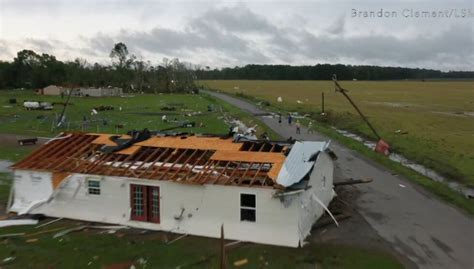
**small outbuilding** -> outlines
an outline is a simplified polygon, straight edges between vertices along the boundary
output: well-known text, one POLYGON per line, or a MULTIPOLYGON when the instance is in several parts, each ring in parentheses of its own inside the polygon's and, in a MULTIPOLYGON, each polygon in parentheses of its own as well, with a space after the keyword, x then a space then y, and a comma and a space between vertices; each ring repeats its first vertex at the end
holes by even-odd
POLYGON ((39 94, 44 95, 61 95, 63 92, 64 94, 66 90, 65 88, 54 85, 51 85, 39 90, 39 94))
POLYGON ((333 186, 333 160, 327 152, 328 142, 298 141, 293 143, 264 141, 192 135, 176 136, 152 135, 145 133, 134 133, 122 136, 90 133, 64 133, 48 142, 26 158, 13 165, 14 177, 8 210, 20 214, 43 214, 47 216, 124 225, 140 228, 219 238, 220 228, 224 223, 226 239, 294 247, 302 246, 315 221, 323 215, 334 195, 333 186))
POLYGON ((123 95, 123 91, 121 88, 115 87, 98 88, 96 87, 62 87, 54 85, 49 86, 38 90, 38 94, 43 95, 62 95, 60 94, 68 95, 72 89, 72 96, 96 97, 100 97, 119 96, 123 95))

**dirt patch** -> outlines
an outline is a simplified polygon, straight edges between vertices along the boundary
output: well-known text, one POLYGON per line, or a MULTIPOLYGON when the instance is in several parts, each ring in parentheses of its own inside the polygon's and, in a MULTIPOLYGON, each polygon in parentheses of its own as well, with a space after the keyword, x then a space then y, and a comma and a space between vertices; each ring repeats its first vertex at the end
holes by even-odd
MULTIPOLYGON (((0 134, 0 145, 12 146, 16 146, 20 147, 18 144, 18 140, 21 139, 34 138, 34 136, 19 135, 11 134, 0 134)), ((44 143, 49 140, 49 138, 39 137, 36 145, 28 146, 31 147, 36 147, 44 143)))

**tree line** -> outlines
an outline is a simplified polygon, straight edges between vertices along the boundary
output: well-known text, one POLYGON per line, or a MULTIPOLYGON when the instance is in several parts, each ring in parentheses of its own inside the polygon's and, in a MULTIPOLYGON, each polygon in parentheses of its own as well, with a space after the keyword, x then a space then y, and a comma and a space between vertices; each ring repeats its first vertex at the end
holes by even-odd
POLYGON ((206 67, 195 66, 180 61, 176 58, 171 60, 166 58, 159 64, 154 65, 150 62, 139 59, 129 52, 125 44, 120 42, 114 45, 110 52, 111 64, 107 65, 97 63, 91 64, 84 59, 78 58, 73 61, 60 61, 54 55, 44 54, 39 54, 31 50, 20 50, 12 62, 0 61, 0 89, 17 88, 39 89, 49 85, 56 85, 70 87, 106 87, 110 86, 121 87, 126 91, 155 93, 162 92, 187 92, 196 90, 195 79, 237 79, 260 80, 326 80, 331 79, 333 74, 337 74, 338 79, 345 80, 388 80, 411 79, 474 79, 474 71, 456 71, 444 72, 437 70, 412 68, 392 67, 319 64, 312 66, 269 65, 257 65, 253 64, 240 67, 213 69, 206 67))
POLYGON ((327 80, 332 79, 333 74, 337 74, 338 79, 345 80, 389 80, 412 79, 474 79, 474 71, 454 71, 444 72, 437 70, 413 68, 391 67, 369 66, 359 66, 336 64, 319 64, 311 66, 270 65, 258 65, 252 64, 241 67, 237 66, 233 68, 214 69, 212 70, 208 67, 196 71, 197 79, 226 79, 271 80, 327 80))
POLYGON ((164 58, 160 64, 152 65, 150 61, 139 60, 134 55, 129 53, 126 45, 120 42, 115 44, 110 53, 111 65, 105 65, 97 63, 91 64, 84 59, 78 58, 73 61, 60 61, 55 56, 47 54, 38 54, 31 50, 20 50, 12 62, 0 61, 0 89, 19 88, 36 89, 45 87, 49 85, 56 85, 68 87, 120 87, 127 91, 156 93, 161 92, 188 92, 196 89, 194 81, 196 76, 191 65, 180 61, 176 58, 172 59, 164 58))

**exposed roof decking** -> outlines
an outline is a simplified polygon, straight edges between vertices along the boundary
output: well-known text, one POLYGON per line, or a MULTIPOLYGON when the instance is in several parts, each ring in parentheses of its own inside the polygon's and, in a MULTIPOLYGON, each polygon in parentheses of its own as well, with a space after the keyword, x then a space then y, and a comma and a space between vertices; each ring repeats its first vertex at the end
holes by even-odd
POLYGON ((111 135, 75 133, 77 134, 66 134, 42 146, 35 152, 23 160, 13 165, 13 169, 37 170, 48 171, 56 173, 79 173, 96 175, 130 177, 154 180, 167 180, 192 184, 214 184, 248 186, 259 186, 279 188, 276 179, 286 157, 281 151, 282 147, 269 144, 256 143, 250 147, 267 152, 249 151, 241 151, 243 143, 235 142, 230 138, 188 136, 184 137, 152 137, 144 141, 136 143, 129 147, 113 153, 104 153, 99 150, 103 145, 116 146, 115 142, 110 140, 111 135), (273 150, 277 152, 268 152, 273 150))

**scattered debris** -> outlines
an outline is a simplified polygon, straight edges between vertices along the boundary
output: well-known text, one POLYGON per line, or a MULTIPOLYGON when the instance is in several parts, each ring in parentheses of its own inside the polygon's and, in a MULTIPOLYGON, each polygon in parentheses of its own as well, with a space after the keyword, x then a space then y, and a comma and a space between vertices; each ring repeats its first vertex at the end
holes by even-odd
POLYGON ((82 225, 84 226, 80 226, 72 228, 67 229, 55 234, 54 236, 53 234, 53 238, 56 238, 61 237, 69 233, 77 231, 80 231, 88 227, 86 226, 88 225, 82 225))
POLYGON ((36 229, 39 228, 43 227, 56 222, 61 220, 64 218, 58 218, 53 220, 52 220, 48 222, 42 224, 35 227, 36 229))
POLYGON ((39 239, 37 238, 30 238, 32 239, 28 239, 24 242, 29 243, 34 243, 39 241, 39 239))
POLYGON ((133 265, 134 267, 134 262, 130 261, 128 262, 118 263, 106 265, 104 268, 107 269, 128 269, 132 268, 133 265))
POLYGON ((46 230, 30 234, 23 235, 26 237, 30 237, 39 235, 47 233, 49 233, 65 229, 66 228, 68 227, 58 227, 60 228, 49 229, 51 230, 46 230))
POLYGON ((162 111, 176 111, 176 107, 172 106, 164 106, 159 109, 162 111))
POLYGON ((9 256, 11 257, 8 257, 2 260, 2 263, 1 261, 0 265, 6 265, 11 263, 17 258, 13 256, 9 256))
POLYGON ((0 228, 13 226, 26 225, 36 225, 38 222, 38 220, 34 219, 14 219, 10 220, 4 220, 0 221, 0 228))
POLYGON ((61 237, 72 232, 75 232, 83 230, 87 228, 96 229, 102 229, 109 230, 107 233, 110 233, 110 230, 115 230, 122 229, 126 229, 129 227, 127 226, 119 226, 115 225, 109 226, 110 225, 101 226, 87 225, 84 225, 80 226, 67 229, 55 234, 52 238, 56 238, 61 237))
POLYGON ((16 237, 23 236, 26 234, 24 233, 12 233, 10 234, 0 234, 0 238, 16 237))
POLYGON ((31 101, 24 101, 23 106, 26 110, 52 110, 53 108, 52 104, 47 102, 31 101))
MULTIPOLYGON (((334 223, 334 220, 331 218, 324 218, 326 219, 321 219, 321 221, 317 222, 314 228, 315 229, 319 229, 325 227, 334 223)), ((351 215, 347 214, 338 214, 333 217, 339 222, 342 221, 351 217, 351 215)))
POLYGON ((400 184, 398 185, 402 188, 405 188, 406 186, 402 184, 400 184))
POLYGON ((369 178, 365 179, 361 179, 355 180, 351 178, 352 179, 350 179, 346 181, 338 182, 334 182, 334 186, 351 185, 365 183, 369 183, 373 181, 373 179, 369 178))
POLYGON ((227 248, 237 245, 243 242, 241 241, 233 241, 235 242, 231 242, 224 245, 226 246, 223 247, 227 248))
POLYGON ((399 129, 397 130, 393 133, 398 134, 404 135, 409 133, 407 132, 409 131, 403 131, 399 129))
POLYGON ((168 245, 169 245, 187 236, 188 236, 188 234, 184 234, 166 243, 168 245))
POLYGON ((234 262, 233 264, 235 267, 239 267, 248 263, 248 259, 246 258, 244 259, 242 259, 234 262))
POLYGON ((103 106, 105 105, 100 105, 102 106, 94 107, 93 110, 99 111, 103 111, 114 110, 114 107, 109 105, 103 106))
POLYGON ((38 139, 39 138, 29 138, 25 139, 19 139, 17 140, 18 144, 22 146, 27 145, 35 145, 37 143, 38 139))

